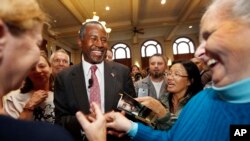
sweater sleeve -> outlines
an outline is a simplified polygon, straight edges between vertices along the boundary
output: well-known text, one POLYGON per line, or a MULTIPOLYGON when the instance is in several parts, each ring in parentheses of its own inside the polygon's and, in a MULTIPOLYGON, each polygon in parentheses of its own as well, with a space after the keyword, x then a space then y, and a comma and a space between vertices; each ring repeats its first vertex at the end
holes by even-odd
POLYGON ((142 123, 138 123, 138 129, 137 134, 133 137, 133 141, 143 141, 141 140, 146 141, 168 141, 169 139, 169 137, 168 132, 165 131, 155 130, 149 126, 143 125, 142 123))

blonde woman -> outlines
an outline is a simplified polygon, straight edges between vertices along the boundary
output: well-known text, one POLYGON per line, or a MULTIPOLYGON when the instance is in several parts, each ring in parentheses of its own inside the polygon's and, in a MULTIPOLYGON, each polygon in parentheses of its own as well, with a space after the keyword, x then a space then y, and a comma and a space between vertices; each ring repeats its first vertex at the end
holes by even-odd
MULTIPOLYGON (((38 62, 39 58, 39 50, 38 46, 41 44, 42 40, 42 35, 41 35, 43 23, 45 22, 46 17, 39 7, 38 3, 34 0, 1 0, 0 9, 0 96, 1 98, 6 94, 12 90, 18 89, 30 71, 33 66, 38 62)), ((49 125, 44 123, 35 123, 23 121, 16 120, 12 118, 2 115, 0 115, 0 139, 4 141, 47 141, 72 140, 68 133, 64 130, 59 127, 53 125, 49 125)))

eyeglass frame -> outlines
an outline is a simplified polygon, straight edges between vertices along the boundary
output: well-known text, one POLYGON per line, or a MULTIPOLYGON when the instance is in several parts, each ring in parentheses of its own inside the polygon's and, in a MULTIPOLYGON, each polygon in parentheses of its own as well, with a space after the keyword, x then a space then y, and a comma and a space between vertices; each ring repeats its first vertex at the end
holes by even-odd
POLYGON ((174 73, 170 71, 166 72, 165 73, 167 77, 170 76, 171 76, 175 78, 188 77, 188 75, 182 75, 177 72, 174 72, 174 73))

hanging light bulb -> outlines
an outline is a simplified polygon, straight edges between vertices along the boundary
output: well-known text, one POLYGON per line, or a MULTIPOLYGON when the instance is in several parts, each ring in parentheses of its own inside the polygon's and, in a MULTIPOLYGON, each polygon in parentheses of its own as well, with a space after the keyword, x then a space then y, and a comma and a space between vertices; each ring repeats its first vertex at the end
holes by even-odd
POLYGON ((97 12, 95 10, 95 0, 94 1, 94 8, 93 15, 92 19, 86 19, 86 21, 81 24, 85 24, 87 22, 94 21, 98 21, 101 25, 102 23, 102 25, 107 33, 110 33, 111 32, 111 28, 107 28, 106 26, 106 22, 104 21, 99 21, 99 16, 97 16, 97 12))
POLYGON ((107 5, 105 8, 106 11, 109 11, 110 9, 109 5, 108 7, 107 5))
POLYGON ((110 33, 112 29, 110 28, 106 28, 106 32, 109 33, 110 33))
POLYGON ((91 18, 95 21, 99 21, 99 16, 96 15, 96 12, 93 12, 93 18, 91 18))
POLYGON ((161 4, 164 5, 166 2, 166 0, 161 0, 161 4))

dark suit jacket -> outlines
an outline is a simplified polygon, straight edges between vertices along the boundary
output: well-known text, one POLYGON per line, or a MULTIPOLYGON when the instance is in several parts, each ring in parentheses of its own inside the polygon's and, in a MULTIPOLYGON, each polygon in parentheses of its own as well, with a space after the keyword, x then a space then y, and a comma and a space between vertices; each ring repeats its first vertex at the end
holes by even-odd
MULTIPOLYGON (((54 91, 55 117, 56 115, 55 123, 61 125, 67 129, 74 136, 76 140, 82 140, 80 133, 81 128, 74 114, 79 110, 88 115, 90 107, 85 82, 85 78, 84 73, 82 67, 82 63, 80 63, 60 72, 55 79, 54 91)), ((134 86, 132 80, 130 76, 130 69, 127 67, 121 64, 113 62, 104 62, 104 76, 105 106, 105 112, 108 112, 112 110, 116 109, 117 104, 120 97, 119 94, 121 92, 125 92, 129 94, 133 97, 136 97, 134 86)))
POLYGON ((201 83, 203 84, 203 88, 204 87, 212 81, 212 71, 209 69, 205 69, 207 70, 203 70, 200 75, 201 75, 201 83))

